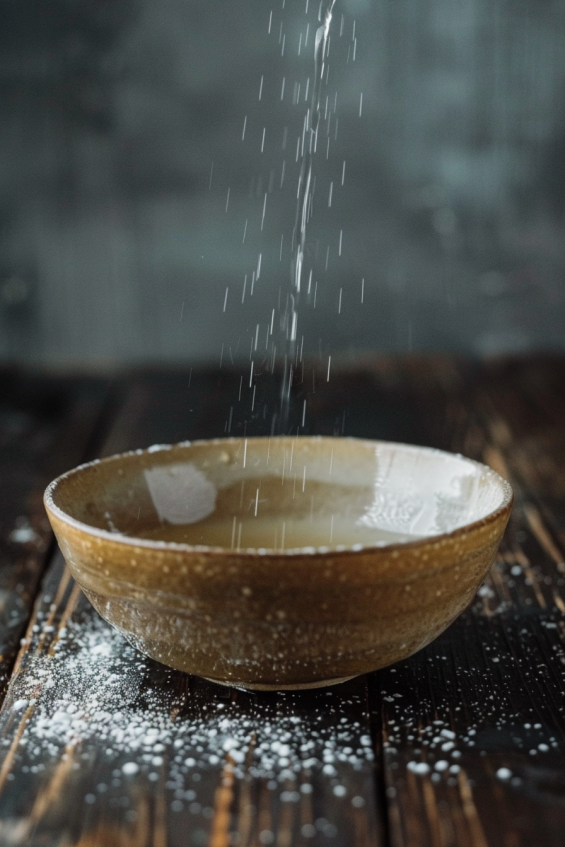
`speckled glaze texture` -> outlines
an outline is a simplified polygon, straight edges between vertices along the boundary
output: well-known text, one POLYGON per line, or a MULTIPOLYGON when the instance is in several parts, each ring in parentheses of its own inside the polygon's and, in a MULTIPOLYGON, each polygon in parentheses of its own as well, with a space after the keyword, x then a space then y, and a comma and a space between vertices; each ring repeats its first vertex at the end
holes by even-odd
MULTIPOLYGON (((511 510, 512 496, 509 485, 490 469, 459 457, 427 449, 349 439, 282 438, 202 442, 127 454, 78 468, 52 483, 44 497, 49 518, 71 572, 99 613, 144 653, 172 667, 230 685, 264 689, 298 688, 329 684, 394 663, 427 645, 469 604, 494 559, 511 510), (331 482, 325 495, 333 510, 339 505, 339 492, 356 503, 351 520, 370 513, 377 522, 380 514, 374 503, 385 503, 389 479, 393 499, 403 490, 400 520, 407 518, 426 536, 416 541, 382 547, 301 549, 288 551, 215 548, 141 540, 131 536, 134 517, 152 508, 143 473, 153 467, 197 466, 220 491, 227 477, 254 480, 253 473, 265 474, 265 458, 275 479, 290 455, 298 471, 306 463, 322 481, 328 466, 331 482), (425 504, 432 495, 442 507, 424 517, 425 504), (439 533, 433 529, 451 518, 456 528, 439 533), (434 495, 434 467, 443 481, 434 495), (466 514, 464 504, 467 491, 474 501, 466 514), (412 463, 422 470, 405 476, 412 463), (445 507, 447 489, 452 497, 445 507)), ((283 517, 292 506, 282 497, 274 506, 283 517)))

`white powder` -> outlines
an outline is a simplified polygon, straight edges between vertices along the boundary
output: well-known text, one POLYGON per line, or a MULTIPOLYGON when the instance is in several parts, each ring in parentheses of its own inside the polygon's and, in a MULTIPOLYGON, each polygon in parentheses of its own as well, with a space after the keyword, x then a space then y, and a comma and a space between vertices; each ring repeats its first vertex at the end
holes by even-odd
MULTIPOLYGON (((312 791, 312 777, 327 778, 336 800, 351 803, 343 784, 347 775, 362 770, 373 760, 371 739, 360 722, 341 716, 325 726, 322 720, 327 709, 351 708, 351 700, 343 702, 338 695, 320 691, 314 716, 291 714, 292 705, 273 708, 274 699, 261 697, 234 703, 230 697, 201 700, 183 686, 183 677, 163 667, 161 673, 90 609, 77 621, 70 621, 63 637, 53 648, 54 656, 46 653, 26 654, 20 675, 14 681, 0 718, 4 724, 11 720, 13 728, 26 716, 18 757, 19 763, 29 768, 52 768, 70 748, 77 747, 86 758, 89 750, 103 756, 104 770, 113 773, 112 786, 123 780, 158 780, 165 769, 167 787, 178 812, 186 802, 194 803, 202 773, 212 768, 218 772, 229 765, 237 779, 247 775, 265 780, 270 789, 282 791, 281 802, 299 802, 301 795, 312 791), (159 678, 152 684, 150 674, 159 678)), ((100 801, 108 786, 103 782, 85 798, 88 804, 100 801)), ((14 732, 12 728, 4 732, 4 745, 9 744, 14 732)), ((187 684, 197 688, 201 683, 186 677, 187 684)), ((45 633, 39 624, 37 635, 45 633)))

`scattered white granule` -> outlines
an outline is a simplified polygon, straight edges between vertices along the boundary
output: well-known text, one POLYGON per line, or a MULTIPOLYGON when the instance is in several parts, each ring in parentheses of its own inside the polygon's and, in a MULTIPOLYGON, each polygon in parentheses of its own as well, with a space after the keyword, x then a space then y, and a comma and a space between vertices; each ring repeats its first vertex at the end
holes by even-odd
POLYGON ((139 772, 139 765, 134 762, 126 762, 122 767, 122 772, 126 775, 133 775, 139 772))
POLYGON ((414 773, 422 775, 429 773, 431 767, 427 763, 423 762, 416 763, 412 761, 407 764, 408 769, 414 773))

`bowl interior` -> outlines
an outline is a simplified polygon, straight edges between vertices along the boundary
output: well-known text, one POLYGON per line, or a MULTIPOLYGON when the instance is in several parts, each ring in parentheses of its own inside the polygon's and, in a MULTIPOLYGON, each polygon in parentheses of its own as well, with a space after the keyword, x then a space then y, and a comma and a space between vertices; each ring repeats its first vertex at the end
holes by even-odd
POLYGON ((281 550, 380 546, 447 533, 480 520, 506 505, 511 497, 510 486, 491 469, 463 457, 431 449, 391 443, 342 438, 281 438, 230 439, 152 448, 89 464, 58 479, 47 492, 47 504, 67 520, 88 526, 94 533, 112 534, 159 543, 164 542, 197 546, 261 550, 281 550))

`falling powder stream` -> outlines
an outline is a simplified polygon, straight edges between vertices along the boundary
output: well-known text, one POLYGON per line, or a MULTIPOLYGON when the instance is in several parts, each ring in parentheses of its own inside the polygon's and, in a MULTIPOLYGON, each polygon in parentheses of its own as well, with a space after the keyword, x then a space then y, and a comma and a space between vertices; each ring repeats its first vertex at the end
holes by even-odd
POLYGON ((310 104, 304 119, 302 146, 303 153, 297 193, 297 209, 292 241, 291 287, 288 306, 285 314, 284 327, 286 338, 286 346, 281 393, 279 424, 278 430, 282 434, 286 434, 289 427, 292 384, 297 348, 298 310, 301 293, 307 226, 312 193, 313 159, 316 149, 320 117, 320 97, 326 66, 329 34, 335 0, 326 0, 321 4, 319 18, 321 23, 317 30, 315 38, 315 63, 314 82, 310 104))

